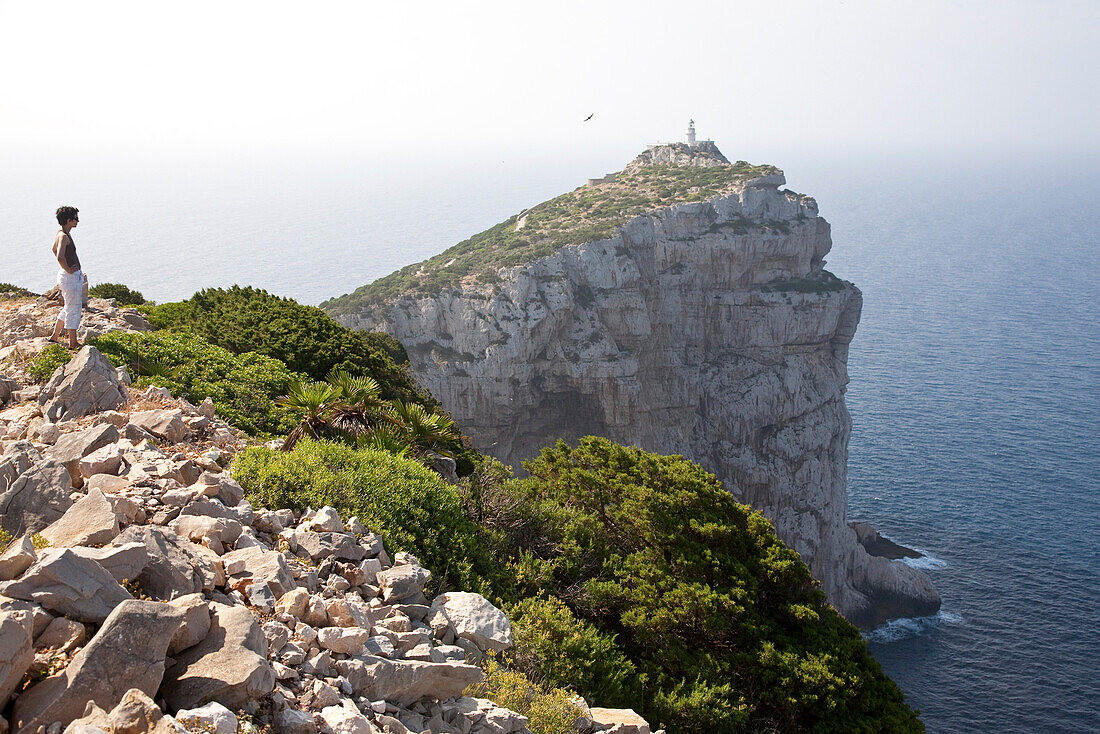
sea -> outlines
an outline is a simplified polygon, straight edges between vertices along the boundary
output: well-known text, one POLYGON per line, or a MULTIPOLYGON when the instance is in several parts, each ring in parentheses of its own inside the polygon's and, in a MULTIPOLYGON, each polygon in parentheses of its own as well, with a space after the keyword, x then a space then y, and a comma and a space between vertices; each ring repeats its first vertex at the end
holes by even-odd
MULTIPOLYGON (((850 351, 847 403, 853 420, 848 472, 850 518, 869 521, 885 536, 925 554, 912 563, 929 572, 944 602, 935 617, 899 620, 867 633, 869 648, 934 734, 1100 732, 1100 275, 1100 156, 1041 150, 803 150, 764 145, 743 148, 718 142, 728 157, 776 164, 786 170, 789 188, 814 195, 832 227, 834 246, 826 268, 857 285, 865 295, 862 320, 850 351)), ((54 208, 66 202, 82 209, 75 239, 91 282, 123 282, 157 301, 179 300, 206 286, 252 285, 314 305, 440 251, 522 209, 626 164, 641 147, 623 144, 558 151, 495 148, 300 154, 266 151, 85 153, 59 161, 49 154, 0 153, 0 279, 40 291, 53 285, 56 269, 50 255, 54 208)))

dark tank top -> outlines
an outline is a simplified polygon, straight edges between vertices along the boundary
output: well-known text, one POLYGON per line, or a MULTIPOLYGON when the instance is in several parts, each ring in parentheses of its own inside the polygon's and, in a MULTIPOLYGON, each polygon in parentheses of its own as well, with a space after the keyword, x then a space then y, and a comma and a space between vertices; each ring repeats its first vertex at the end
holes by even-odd
MULTIPOLYGON (((68 247, 65 248, 64 258, 66 267, 72 272, 81 268, 80 262, 75 249, 75 243, 70 235, 63 233, 63 237, 68 238, 68 247)), ((65 239, 61 239, 63 244, 58 246, 64 246, 65 239)))

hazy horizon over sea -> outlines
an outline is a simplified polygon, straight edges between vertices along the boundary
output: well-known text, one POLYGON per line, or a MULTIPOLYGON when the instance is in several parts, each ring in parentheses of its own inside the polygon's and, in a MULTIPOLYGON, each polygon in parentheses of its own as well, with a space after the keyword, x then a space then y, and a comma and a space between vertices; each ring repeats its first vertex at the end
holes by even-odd
MULTIPOLYGON (((869 521, 887 536, 928 553, 922 561, 943 596, 943 611, 934 619, 900 621, 873 632, 869 648, 922 714, 929 732, 1100 732, 1100 634, 1094 622, 1100 599, 1095 570, 1100 564, 1100 302, 1100 228, 1093 214, 1100 191, 1100 163, 1096 157, 939 153, 884 155, 787 151, 743 151, 717 141, 727 156, 784 167, 790 188, 815 196, 834 233, 827 268, 864 291, 864 314, 850 352, 847 402, 854 421, 849 454, 849 518, 869 521)), ((40 161, 10 158, 0 188, 0 280, 42 291, 54 283, 52 211, 63 202, 81 207, 81 223, 74 235, 91 282, 121 281, 159 301, 180 299, 203 287, 249 284, 314 305, 442 250, 522 209, 626 164, 642 145, 615 150, 573 150, 539 155, 498 151, 414 160, 382 158, 295 160, 167 156, 84 160, 56 176, 40 161)))

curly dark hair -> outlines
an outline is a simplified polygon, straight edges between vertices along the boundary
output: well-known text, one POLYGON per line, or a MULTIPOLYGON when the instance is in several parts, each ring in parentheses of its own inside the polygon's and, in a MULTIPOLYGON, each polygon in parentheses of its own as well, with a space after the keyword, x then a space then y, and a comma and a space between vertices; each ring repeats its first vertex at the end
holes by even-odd
POLYGON ((79 211, 76 207, 70 206, 60 206, 56 212, 56 217, 59 224, 64 225, 69 220, 75 218, 79 211))

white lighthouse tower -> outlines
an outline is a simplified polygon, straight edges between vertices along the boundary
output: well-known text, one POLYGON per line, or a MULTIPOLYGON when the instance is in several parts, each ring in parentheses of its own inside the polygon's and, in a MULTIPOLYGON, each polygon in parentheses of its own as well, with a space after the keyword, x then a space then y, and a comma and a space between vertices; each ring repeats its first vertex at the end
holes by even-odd
POLYGON ((696 132, 693 118, 689 123, 686 135, 686 142, 689 147, 693 148, 696 144, 696 132))

